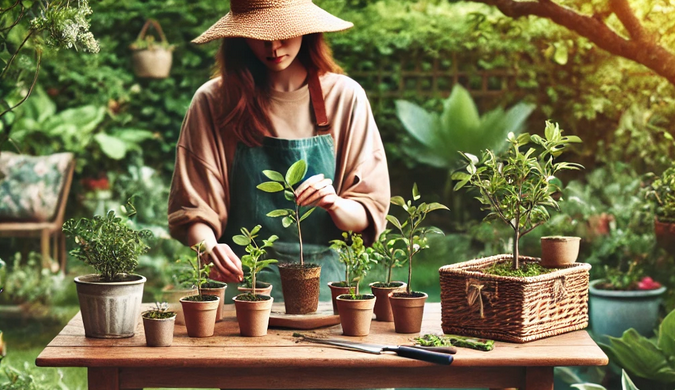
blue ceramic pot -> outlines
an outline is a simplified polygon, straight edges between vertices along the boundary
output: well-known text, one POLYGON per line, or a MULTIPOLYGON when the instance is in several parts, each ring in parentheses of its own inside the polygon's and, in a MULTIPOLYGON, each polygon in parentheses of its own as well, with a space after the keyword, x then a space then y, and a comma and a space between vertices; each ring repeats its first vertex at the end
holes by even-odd
POLYGON ((626 329, 633 328, 645 337, 651 336, 658 319, 659 306, 661 302, 661 297, 666 290, 665 286, 654 290, 620 291, 604 290, 593 287, 605 280, 594 280, 589 283, 590 307, 590 324, 594 333, 606 341, 606 336, 621 337, 626 329))

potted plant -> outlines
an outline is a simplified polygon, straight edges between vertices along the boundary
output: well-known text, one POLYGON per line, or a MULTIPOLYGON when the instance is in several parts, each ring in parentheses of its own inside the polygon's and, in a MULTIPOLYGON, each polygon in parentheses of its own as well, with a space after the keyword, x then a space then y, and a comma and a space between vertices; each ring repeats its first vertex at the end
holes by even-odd
POLYGON ((621 264, 617 267, 604 266, 604 277, 590 282, 589 288, 590 300, 590 322, 594 333, 606 340, 606 336, 621 337, 625 330, 632 328, 644 336, 651 336, 659 317, 659 307, 666 288, 645 274, 644 270, 640 266, 639 261, 635 260, 627 264, 621 264))
POLYGON ((572 264, 576 261, 579 253, 581 237, 571 236, 547 236, 541 238, 542 255, 540 264, 544 267, 549 268, 558 268, 572 264))
POLYGON ((377 263, 382 264, 385 270, 386 276, 385 282, 374 282, 369 285, 373 294, 377 297, 374 309, 377 321, 389 322, 393 322, 393 315, 389 300, 389 294, 393 292, 401 292, 405 290, 407 283, 400 281, 392 281, 392 276, 393 268, 401 267, 406 263, 405 243, 401 240, 397 240, 391 233, 391 229, 384 230, 370 248, 367 248, 368 253, 377 263))
MULTIPOLYGON (((147 278, 132 273, 138 264, 138 257, 150 250, 144 241, 153 235, 149 230, 135 230, 130 227, 127 219, 119 218, 112 209, 104 216, 96 216, 92 218, 70 219, 64 223, 62 228, 66 237, 73 237, 78 247, 69 253, 94 268, 98 274, 78 276, 75 280, 86 336, 98 338, 124 338, 133 336, 140 313, 144 284, 147 278)), ((136 211, 130 200, 126 203, 129 210, 127 217, 135 215, 136 211)))
POLYGON ((346 267, 345 282, 349 292, 337 296, 335 300, 337 307, 336 313, 340 315, 340 320, 344 334, 348 336, 363 336, 368 335, 372 318, 373 310, 376 300, 375 296, 371 294, 360 294, 359 284, 371 267, 373 260, 368 254, 364 246, 361 234, 350 232, 342 232, 343 240, 331 240, 331 248, 338 253, 340 260, 346 267))
POLYGON ((405 220, 401 222, 394 215, 387 215, 387 219, 399 232, 394 238, 403 243, 402 247, 408 266, 408 278, 405 292, 390 292, 389 299, 394 319, 396 333, 416 333, 420 331, 422 322, 424 307, 428 295, 423 292, 414 291, 411 284, 412 280, 412 269, 414 257, 422 251, 429 248, 426 235, 433 234, 444 234, 440 229, 433 227, 421 227, 422 223, 429 213, 436 210, 449 210, 446 206, 435 202, 428 204, 424 202, 418 203, 421 197, 415 182, 412 189, 412 200, 405 201, 401 196, 395 196, 391 198, 391 203, 402 208, 406 214, 405 220))
POLYGON ((156 302, 154 309, 148 310, 142 313, 145 336, 147 345, 151 347, 166 347, 171 346, 173 338, 174 326, 176 317, 176 313, 168 310, 169 306, 167 302, 156 302))
POLYGON ((660 177, 656 177, 647 193, 647 197, 653 201, 655 205, 655 216, 654 225, 657 242, 660 246, 670 252, 675 251, 675 163, 663 172, 660 177))
POLYGON ((512 341, 522 342, 584 328, 588 324, 587 308, 589 264, 575 264, 559 269, 547 269, 539 265, 539 259, 520 256, 519 243, 522 237, 550 218, 549 209, 558 209, 557 194, 561 189, 556 174, 564 170, 581 169, 579 164, 555 161, 570 144, 582 141, 576 136, 564 136, 558 125, 547 122, 544 137, 523 133, 517 137, 511 132, 506 139, 510 146, 505 156, 500 157, 490 150, 485 151, 481 158, 468 154, 463 154, 468 163, 464 171, 452 175, 457 181, 456 190, 468 185, 478 191, 478 199, 489 212, 485 220, 501 220, 513 230, 513 254, 499 255, 441 267, 440 272, 443 329, 445 333, 460 334, 512 341))
POLYGON ((345 279, 342 281, 337 281, 329 282, 328 285, 331 290, 333 310, 334 314, 339 314, 339 310, 336 299, 339 295, 353 293, 360 280, 360 275, 365 274, 360 267, 370 267, 370 263, 363 260, 368 257, 361 235, 350 232, 342 232, 343 240, 334 240, 330 241, 330 246, 338 255, 339 261, 345 265, 345 279))
POLYGON ((315 208, 310 208, 305 211, 297 204, 297 197, 295 193, 295 186, 303 180, 308 169, 307 164, 304 160, 299 160, 291 165, 285 174, 270 170, 264 170, 263 174, 271 180, 258 185, 257 188, 268 193, 274 193, 283 192, 285 199, 294 204, 294 209, 279 209, 270 211, 267 216, 281 219, 284 228, 296 226, 300 248, 299 257, 299 263, 279 264, 279 269, 286 314, 303 314, 315 312, 318 308, 321 266, 314 264, 304 264, 301 222, 311 215, 315 208))
POLYGON ((193 284, 194 278, 194 272, 187 259, 180 258, 174 262, 171 276, 172 282, 162 288, 162 300, 168 302, 169 310, 177 313, 175 323, 179 325, 185 325, 184 315, 180 299, 184 297, 196 295, 198 294, 197 286, 193 284))
POLYGON ((132 57, 134 73, 139 77, 154 78, 168 78, 172 64, 172 52, 175 46, 168 43, 160 25, 155 19, 148 19, 145 23, 136 40, 129 46, 133 52, 132 57), (161 39, 158 42, 153 35, 146 35, 148 29, 152 24, 161 39))
MULTIPOLYGON (((273 298, 268 295, 257 294, 255 289, 251 289, 253 291, 237 295, 234 300, 237 318, 242 336, 249 336, 253 337, 266 335, 272 306, 273 302, 273 298)), ((247 254, 241 257, 242 264, 250 269, 251 285, 256 286, 256 274, 272 264, 277 263, 276 259, 262 259, 267 253, 267 248, 271 248, 278 238, 275 234, 263 241, 263 245, 259 246, 255 240, 262 226, 258 225, 249 231, 247 228, 240 228, 242 234, 233 236, 233 243, 244 247, 247 254)))
POLYGON ((212 264, 203 264, 202 257, 205 252, 205 245, 203 241, 190 247, 197 253, 195 259, 187 259, 193 270, 193 284, 197 286, 198 294, 191 296, 181 298, 180 301, 184 314, 187 331, 190 337, 211 337, 214 333, 215 323, 218 308, 221 304, 219 296, 203 294, 202 287, 206 282, 211 269, 212 264))

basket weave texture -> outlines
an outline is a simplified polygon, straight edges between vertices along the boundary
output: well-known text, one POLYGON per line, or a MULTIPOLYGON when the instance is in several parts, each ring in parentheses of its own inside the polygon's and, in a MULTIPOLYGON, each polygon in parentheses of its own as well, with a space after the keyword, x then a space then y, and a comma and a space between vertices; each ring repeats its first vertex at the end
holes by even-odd
MULTIPOLYGON (((501 261, 512 261, 512 255, 506 254, 482 258, 456 264, 443 266, 439 269, 441 290, 442 326, 444 333, 481 337, 490 339, 517 342, 525 342, 586 328, 588 324, 588 290, 590 265, 582 263, 573 264, 544 275, 524 278, 490 275, 479 271, 501 261)), ((540 262, 538 258, 520 256, 520 262, 540 262)))

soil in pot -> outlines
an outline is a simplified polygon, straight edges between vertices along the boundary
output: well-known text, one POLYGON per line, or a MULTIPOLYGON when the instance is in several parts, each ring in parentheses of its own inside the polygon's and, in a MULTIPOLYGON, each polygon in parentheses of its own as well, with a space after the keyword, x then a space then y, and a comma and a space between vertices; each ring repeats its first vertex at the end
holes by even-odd
POLYGON ((337 304, 339 309, 340 319, 344 335, 351 336, 365 336, 369 334, 370 327, 372 319, 373 311, 376 301, 375 295, 363 294, 353 296, 349 294, 343 294, 336 298, 337 304))
POLYGON ((542 255, 540 265, 547 268, 555 268, 569 265, 574 263, 578 257, 581 238, 579 237, 567 236, 550 236, 548 237, 542 237, 541 240, 542 255))
POLYGON ((184 313, 187 332, 190 337, 209 337, 213 335, 214 331, 217 310, 221 300, 216 296, 204 295, 200 298, 197 294, 196 296, 185 297, 180 300, 184 313))
POLYGON ((248 293, 246 294, 241 294, 234 298, 237 320, 239 324, 240 332, 241 336, 256 337, 265 336, 267 332, 271 310, 273 302, 273 298, 266 295, 255 295, 248 293))
POLYGON ((213 281, 209 281, 202 286, 202 294, 205 295, 217 296, 220 300, 220 303, 218 307, 216 317, 216 321, 220 321, 223 317, 223 306, 227 285, 226 283, 213 281))
POLYGON ((147 347, 166 347, 171 346, 173 338, 175 320, 176 316, 176 312, 169 312, 159 313, 145 312, 142 316, 147 347))
POLYGON ((350 294, 354 287, 349 287, 346 282, 342 281, 343 282, 330 282, 327 284, 329 287, 331 292, 333 312, 335 314, 339 314, 339 308, 337 304, 337 297, 344 294, 350 294))
POLYGON ((306 264, 302 265, 293 263, 294 264, 280 264, 279 269, 285 306, 286 314, 304 314, 316 312, 319 300, 321 267, 314 264, 306 264))
MULTIPOLYGON (((256 281, 256 286, 255 293, 261 295, 265 295, 270 296, 273 288, 273 285, 269 283, 258 281, 256 281)), ((241 285, 243 286, 238 286, 238 291, 242 293, 250 293, 252 292, 252 288, 248 287, 241 285)))
POLYGON ((388 284, 380 282, 374 282, 369 285, 373 294, 377 297, 374 309, 375 316, 377 321, 388 322, 394 322, 393 315, 389 301, 389 294, 393 292, 404 292, 407 285, 405 282, 392 282, 388 284))
POLYGON ((425 292, 412 292, 411 294, 394 292, 389 294, 389 300, 393 314, 396 333, 420 333, 425 303, 428 296, 425 292))

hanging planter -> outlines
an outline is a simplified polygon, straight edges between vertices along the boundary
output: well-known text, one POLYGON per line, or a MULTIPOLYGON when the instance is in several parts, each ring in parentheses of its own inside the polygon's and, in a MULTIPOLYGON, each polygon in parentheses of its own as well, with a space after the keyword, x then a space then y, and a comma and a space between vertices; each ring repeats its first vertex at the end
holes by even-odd
POLYGON ((153 19, 148 19, 144 25, 135 42, 129 46, 134 51, 132 56, 134 73, 138 77, 162 79, 169 76, 172 63, 172 52, 175 46, 169 44, 159 23, 153 19), (151 24, 154 27, 161 39, 157 41, 153 35, 146 35, 148 29, 151 24))

